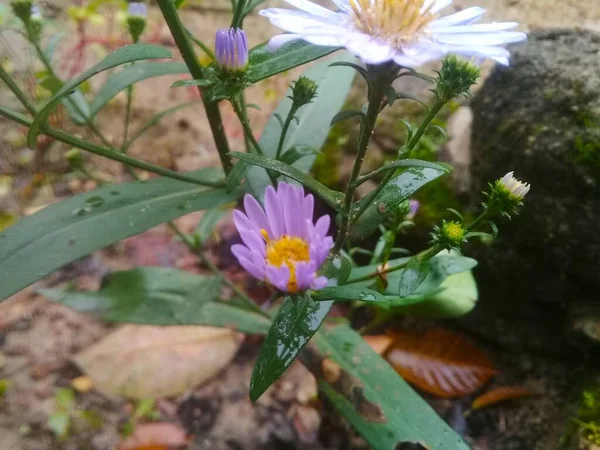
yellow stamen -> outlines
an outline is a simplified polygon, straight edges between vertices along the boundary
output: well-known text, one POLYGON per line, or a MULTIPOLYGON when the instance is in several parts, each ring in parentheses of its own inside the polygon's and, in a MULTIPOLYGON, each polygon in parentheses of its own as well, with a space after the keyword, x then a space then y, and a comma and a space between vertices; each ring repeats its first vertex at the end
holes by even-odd
POLYGON ((284 264, 290 269, 290 278, 288 282, 288 291, 294 293, 298 291, 298 287, 295 270, 295 266, 297 262, 305 261, 309 261, 309 245, 304 239, 297 237, 284 235, 276 241, 270 239, 266 230, 261 229, 261 235, 265 240, 267 244, 266 253, 266 262, 274 266, 279 267, 284 264))
POLYGON ((396 47, 414 40, 419 36, 430 22, 435 18, 435 14, 431 13, 431 9, 435 3, 434 1, 426 10, 421 11, 425 0, 351 0, 350 4, 353 10, 357 27, 365 33, 385 40, 396 47))

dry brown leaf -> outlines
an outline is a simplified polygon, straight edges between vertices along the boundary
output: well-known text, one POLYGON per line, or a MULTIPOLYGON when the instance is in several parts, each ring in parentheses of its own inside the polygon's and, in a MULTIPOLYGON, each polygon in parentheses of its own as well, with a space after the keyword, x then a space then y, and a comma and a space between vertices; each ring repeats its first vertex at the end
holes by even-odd
POLYGON ((74 361, 93 381, 95 387, 106 395, 136 399, 144 399, 175 395, 204 382, 218 373, 231 362, 240 345, 240 335, 228 329, 199 326, 177 326, 169 327, 126 325, 105 337, 99 342, 75 356, 74 361))
POLYGON ((524 388, 518 387, 499 387, 489 391, 476 398, 473 402, 471 408, 474 410, 482 408, 513 399, 531 396, 531 392, 524 388))
POLYGON ((393 337, 386 335, 368 335, 362 337, 372 348, 377 354, 382 355, 386 352, 394 341, 393 337))
POLYGON ((178 426, 174 424, 166 422, 159 422, 157 423, 140 424, 135 427, 134 433, 119 444, 118 450, 167 450, 172 447, 180 447, 188 444, 189 440, 184 430, 178 426))
POLYGON ((78 392, 80 393, 84 393, 88 392, 92 389, 93 385, 93 382, 90 377, 86 376, 81 376, 71 380, 71 384, 74 389, 78 392))
POLYGON ((394 343, 387 353, 386 358, 401 376, 409 382, 426 391, 441 397, 448 398, 462 396, 475 391, 485 384, 496 372, 491 362, 480 348, 459 335, 442 329, 433 329, 422 333, 403 331, 393 331, 394 343))

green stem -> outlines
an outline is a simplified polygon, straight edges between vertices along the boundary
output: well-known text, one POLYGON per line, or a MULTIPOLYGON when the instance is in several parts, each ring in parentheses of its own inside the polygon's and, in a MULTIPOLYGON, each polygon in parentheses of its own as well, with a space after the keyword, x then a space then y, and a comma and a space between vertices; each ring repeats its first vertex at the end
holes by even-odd
POLYGON ((480 215, 469 224, 466 228, 467 231, 472 231, 481 224, 484 220, 488 219, 491 215, 490 210, 486 208, 480 215))
MULTIPOLYGON (((223 274, 213 262, 197 247, 193 241, 187 236, 172 222, 168 222, 167 224, 173 231, 190 250, 199 257, 203 264, 216 275, 222 276, 223 274)), ((233 282, 223 276, 223 283, 229 287, 243 300, 245 304, 255 312, 270 319, 268 313, 262 310, 248 295, 233 282)))
POLYGON ((292 106, 287 116, 283 126, 277 148, 276 157, 275 159, 279 160, 284 144, 286 135, 297 110, 297 109, 292 106))
POLYGON ((130 85, 127 90, 127 99, 125 116, 125 120, 123 140, 121 146, 121 152, 126 153, 128 149, 128 139, 129 129, 131 118, 131 112, 132 108, 134 87, 130 85))
POLYGON ((243 20, 246 1, 244 0, 237 0, 235 6, 234 12, 231 24, 231 28, 241 28, 241 24, 243 20))
POLYGON ((3 81, 27 110, 31 114, 36 117, 37 111, 35 107, 31 104, 29 100, 23 91, 19 87, 15 82, 11 76, 3 69, 0 64, 0 79, 3 81))
MULTIPOLYGON (((445 104, 445 102, 437 98, 434 103, 416 133, 412 136, 411 140, 407 143, 406 148, 402 156, 404 159, 408 158, 427 129, 433 120, 445 104)), ((400 169, 390 171, 374 190, 369 193, 368 198, 370 201, 365 200, 362 206, 352 218, 352 224, 363 214, 373 201, 392 178, 398 174, 400 169)))
MULTIPOLYGON (((108 149, 86 141, 52 127, 46 125, 42 127, 42 133, 51 137, 56 140, 98 155, 153 173, 197 185, 213 187, 223 187, 225 182, 214 182, 204 181, 157 166, 125 155, 115 150, 108 149)), ((33 121, 20 114, 0 106, 0 115, 24 126, 30 127, 33 121)))
MULTIPOLYGON (((158 0, 158 4, 175 42, 191 74, 194 79, 204 79, 204 73, 203 67, 199 63, 192 46, 188 38, 186 30, 181 21, 176 8, 172 0, 158 0)), ((209 123, 224 171, 227 175, 232 167, 232 162, 228 152, 230 152, 229 145, 224 129, 221 114, 218 103, 207 101, 203 96, 203 102, 209 123)), ((199 86, 199 90, 202 96, 202 90, 199 86)))
POLYGON ((359 140, 357 153, 345 196, 343 208, 344 214, 338 236, 333 249, 333 253, 336 254, 342 249, 344 242, 349 234, 350 223, 352 206, 356 189, 355 182, 359 176, 376 122, 379 113, 381 109, 381 104, 385 95, 384 83, 376 82, 372 83, 369 95, 369 102, 367 111, 361 125, 361 132, 359 140))
POLYGON ((186 29, 186 32, 189 39, 201 48, 203 52, 205 52, 213 61, 217 61, 215 56, 211 49, 207 46, 200 40, 195 37, 190 30, 186 29))

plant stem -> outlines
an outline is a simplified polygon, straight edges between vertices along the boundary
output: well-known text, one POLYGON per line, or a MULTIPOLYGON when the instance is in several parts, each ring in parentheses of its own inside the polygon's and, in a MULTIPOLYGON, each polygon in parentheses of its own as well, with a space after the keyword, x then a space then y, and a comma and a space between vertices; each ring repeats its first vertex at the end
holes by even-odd
MULTIPOLYGON (((56 140, 98 155, 150 172, 170 178, 202 186, 217 187, 224 187, 224 181, 215 182, 199 180, 193 177, 178 173, 125 155, 113 149, 108 149, 83 140, 60 130, 44 125, 42 128, 42 133, 51 137, 56 140)), ((0 115, 24 126, 30 127, 33 121, 20 114, 0 106, 0 115)))
POLYGON ((234 12, 231 24, 231 28, 241 28, 241 24, 243 19, 245 8, 246 0, 237 0, 235 6, 234 12))
MULTIPOLYGON (((216 265, 189 239, 173 222, 167 222, 168 225, 173 231, 192 252, 198 256, 204 265, 216 275, 223 275, 216 265)), ((223 283, 229 287, 243 300, 245 304, 255 312, 265 317, 270 318, 267 312, 263 311, 249 296, 232 281, 223 276, 223 283)))
MULTIPOLYGON (((417 131, 406 145, 406 149, 402 155, 403 158, 408 158, 427 129, 433 120, 445 104, 446 102, 437 98, 429 111, 427 115, 417 131)), ((360 209, 357 212, 351 219, 353 224, 362 215, 391 179, 398 174, 400 169, 389 171, 383 180, 374 190, 369 193, 360 209), (369 201, 366 200, 368 197, 369 201)))
POLYGON ((284 144, 286 135, 297 110, 297 109, 292 106, 287 116, 283 126, 278 144, 276 155, 275 159, 279 160, 284 144))
POLYGON ((190 30, 186 29, 186 32, 189 39, 201 48, 203 52, 207 55, 214 61, 217 59, 211 49, 207 46, 200 40, 195 37, 190 30))
POLYGON ((19 87, 15 82, 11 76, 3 69, 0 64, 0 78, 8 87, 27 110, 31 115, 36 116, 37 112, 36 108, 31 104, 29 100, 23 91, 19 87))
POLYGON ((127 90, 127 99, 125 116, 125 120, 123 140, 120 149, 122 153, 126 153, 128 149, 128 138, 131 115, 134 87, 130 85, 127 90))
MULTIPOLYGON (((204 79, 204 73, 203 67, 199 63, 192 46, 187 36, 187 32, 181 21, 176 8, 172 0, 158 0, 159 7, 170 30, 174 40, 190 72, 194 79, 204 79)), ((206 100, 203 96, 203 102, 209 123, 224 171, 227 175, 232 167, 231 157, 227 154, 230 152, 228 141, 224 131, 221 114, 218 103, 206 100)), ((202 90, 200 86, 198 88, 202 96, 202 90)))
POLYGON ((492 215, 487 207, 480 215, 469 224, 466 228, 467 231, 472 231, 478 226, 485 220, 492 215))
POLYGON ((363 121, 362 121, 357 153, 345 196, 343 208, 344 214, 338 236, 333 249, 334 254, 339 253, 349 233, 352 206, 356 189, 355 182, 359 175, 365 156, 372 135, 385 93, 385 87, 381 80, 377 80, 372 83, 369 94, 369 102, 367 111, 363 121))

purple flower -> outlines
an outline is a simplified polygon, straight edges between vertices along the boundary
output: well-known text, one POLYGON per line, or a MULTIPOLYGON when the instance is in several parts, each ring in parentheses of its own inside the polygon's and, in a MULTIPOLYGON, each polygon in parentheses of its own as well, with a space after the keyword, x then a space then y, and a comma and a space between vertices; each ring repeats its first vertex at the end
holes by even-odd
POLYGON ((128 5, 128 15, 146 18, 147 14, 148 8, 146 4, 141 2, 130 2, 128 5))
POLYGON ((244 31, 240 29, 228 28, 230 29, 221 29, 217 31, 215 45, 215 55, 219 66, 223 69, 233 71, 244 71, 248 63, 248 44, 246 35, 244 31))
POLYGON ((333 238, 327 235, 331 218, 326 214, 313 223, 314 198, 310 194, 305 196, 303 188, 280 181, 276 190, 271 186, 267 187, 265 195, 265 209, 250 194, 244 197, 245 214, 239 211, 234 211, 234 222, 244 243, 233 245, 231 250, 241 265, 255 278, 266 281, 281 291, 291 293, 310 289, 319 290, 327 285, 327 277, 317 276, 317 272, 326 259, 333 245, 333 238))

